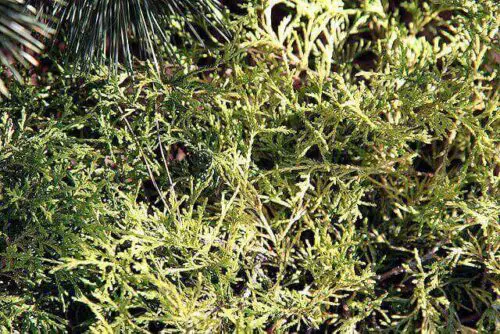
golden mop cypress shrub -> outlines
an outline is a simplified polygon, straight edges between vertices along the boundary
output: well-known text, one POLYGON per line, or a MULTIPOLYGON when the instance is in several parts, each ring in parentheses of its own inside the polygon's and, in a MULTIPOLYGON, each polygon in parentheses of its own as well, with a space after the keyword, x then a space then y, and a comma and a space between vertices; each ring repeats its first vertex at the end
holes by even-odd
POLYGON ((135 82, 125 75, 109 78, 93 74, 81 80, 61 71, 37 87, 12 87, 12 99, 0 105, 0 327, 3 332, 234 332, 442 332, 499 331, 499 218, 498 7, 493 1, 420 1, 256 1, 246 5, 246 15, 234 19, 235 41, 213 54, 217 65, 189 73, 187 66, 207 61, 194 54, 182 74, 159 76, 145 69, 136 72, 135 82))

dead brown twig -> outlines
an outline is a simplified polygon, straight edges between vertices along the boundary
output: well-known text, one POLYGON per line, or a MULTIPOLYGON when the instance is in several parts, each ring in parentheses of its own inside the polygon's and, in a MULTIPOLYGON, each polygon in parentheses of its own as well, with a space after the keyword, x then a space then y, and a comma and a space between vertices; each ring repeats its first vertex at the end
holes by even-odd
MULTIPOLYGON (((379 282, 383 282, 393 276, 401 274, 407 272, 407 270, 404 265, 400 265, 376 277, 379 282)), ((449 239, 444 239, 446 240, 441 241, 422 257, 422 262, 426 262, 432 259, 442 246, 449 242, 449 239)), ((417 263, 415 259, 406 263, 407 267, 411 269, 415 268, 417 263)))

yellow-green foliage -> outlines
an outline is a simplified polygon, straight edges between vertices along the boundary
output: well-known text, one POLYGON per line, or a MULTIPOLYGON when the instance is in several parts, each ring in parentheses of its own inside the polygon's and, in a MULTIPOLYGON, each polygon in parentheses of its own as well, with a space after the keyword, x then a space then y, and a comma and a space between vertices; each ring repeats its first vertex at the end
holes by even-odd
POLYGON ((191 63, 174 76, 138 69, 135 79, 93 74, 81 79, 59 68, 42 86, 11 87, 12 99, 0 104, 0 332, 92 332, 96 333, 185 332, 329 332, 380 331, 446 333, 476 329, 483 332, 498 332, 500 309, 499 143, 498 44, 499 8, 495 1, 347 1, 293 0, 248 3, 246 15, 233 19, 234 41, 212 53, 215 65, 191 72, 199 57, 191 54, 191 63))

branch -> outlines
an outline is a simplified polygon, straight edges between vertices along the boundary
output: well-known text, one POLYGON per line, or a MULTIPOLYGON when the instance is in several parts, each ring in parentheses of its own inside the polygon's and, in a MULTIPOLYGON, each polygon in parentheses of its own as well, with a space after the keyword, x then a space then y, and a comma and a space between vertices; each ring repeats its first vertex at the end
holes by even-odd
MULTIPOLYGON (((406 270, 403 265, 400 265, 382 274, 377 276, 377 280, 380 282, 383 282, 393 276, 402 274, 403 273, 407 272, 407 268, 406 270)), ((422 262, 426 262, 432 259, 439 249, 445 244, 449 242, 448 238, 440 242, 435 246, 427 253, 422 257, 422 262)), ((414 269, 416 266, 416 262, 417 261, 414 260, 407 262, 407 265, 411 268, 409 269, 414 269)))

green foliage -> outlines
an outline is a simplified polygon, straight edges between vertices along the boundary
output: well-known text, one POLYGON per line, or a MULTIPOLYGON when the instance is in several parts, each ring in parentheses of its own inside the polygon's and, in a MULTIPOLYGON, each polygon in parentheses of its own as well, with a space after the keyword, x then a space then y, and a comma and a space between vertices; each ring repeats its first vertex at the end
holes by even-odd
POLYGON ((235 40, 217 54, 218 65, 192 71, 193 64, 208 63, 207 55, 192 54, 181 72, 159 74, 152 68, 138 70, 134 80, 124 74, 115 77, 93 74, 81 78, 56 68, 51 76, 41 77, 41 86, 11 87, 12 100, 0 104, 0 324, 2 332, 185 332, 342 332, 498 332, 500 280, 499 172, 498 7, 493 1, 415 2, 289 0, 247 4, 247 15, 234 19, 235 40))
MULTIPOLYGON (((20 63, 26 67, 30 64, 35 65, 39 64, 31 53, 39 54, 44 49, 44 45, 32 35, 35 32, 46 35, 51 32, 33 15, 35 11, 32 7, 26 8, 22 5, 23 1, 13 0, 0 0, 0 65, 10 71, 17 80, 21 80, 21 76, 13 65, 14 61, 20 63)), ((0 94, 7 96, 9 95, 7 88, 3 80, 0 79, 0 94)), ((0 74, 3 71, 0 67, 0 74)))
MULTIPOLYGON (((0 63, 21 82, 21 77, 14 65, 17 61, 26 67, 30 64, 37 67, 36 57, 45 48, 38 36, 50 37, 54 31, 58 32, 56 37, 60 46, 64 46, 67 59, 74 65, 82 65, 83 71, 106 64, 116 73, 120 64, 124 64, 129 72, 133 72, 133 68, 137 57, 151 60, 159 72, 161 56, 166 54, 172 60, 180 60, 178 56, 182 53, 178 48, 187 45, 189 40, 184 34, 187 30, 203 44, 203 39, 217 41, 215 35, 222 40, 228 40, 227 30, 222 26, 222 15, 218 3, 212 0, 192 0, 188 1, 170 0, 122 0, 116 1, 104 0, 68 1, 56 0, 52 1, 32 0, 25 4, 24 0, 0 0, 0 63), (180 36, 185 39, 184 43, 173 40, 180 36), (204 39, 200 35, 201 30, 204 34, 204 39), (54 26, 55 31, 47 26, 54 26)), ((5 83, 0 79, 0 94, 10 96, 5 83)))
POLYGON ((178 51, 172 40, 171 34, 176 30, 188 30, 201 41, 198 30, 209 27, 214 28, 221 36, 225 36, 221 25, 221 15, 218 4, 212 0, 192 0, 188 1, 174 0, 97 0, 73 1, 64 2, 57 2, 53 7, 54 16, 60 21, 60 29, 67 42, 71 60, 77 60, 87 67, 97 64, 107 64, 115 70, 119 63, 124 63, 132 71, 134 57, 139 55, 133 50, 139 48, 144 58, 151 59, 159 71, 159 57, 166 52, 171 59, 175 59, 178 51))

